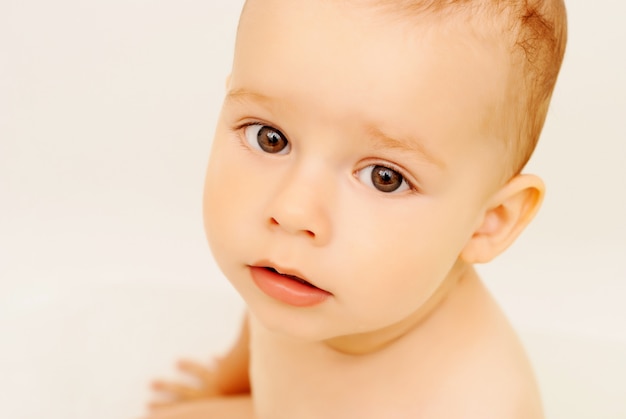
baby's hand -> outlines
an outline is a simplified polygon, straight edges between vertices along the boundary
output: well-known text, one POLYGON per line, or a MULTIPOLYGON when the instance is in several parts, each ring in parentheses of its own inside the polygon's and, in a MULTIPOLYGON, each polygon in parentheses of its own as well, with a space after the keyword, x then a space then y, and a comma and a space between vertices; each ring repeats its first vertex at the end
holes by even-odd
POLYGON ((149 404, 149 408, 152 410, 187 402, 216 397, 220 396, 221 393, 218 387, 216 369, 217 361, 205 365, 189 360, 180 360, 177 365, 178 369, 195 382, 194 384, 165 380, 155 380, 150 387, 157 393, 157 399, 149 404))

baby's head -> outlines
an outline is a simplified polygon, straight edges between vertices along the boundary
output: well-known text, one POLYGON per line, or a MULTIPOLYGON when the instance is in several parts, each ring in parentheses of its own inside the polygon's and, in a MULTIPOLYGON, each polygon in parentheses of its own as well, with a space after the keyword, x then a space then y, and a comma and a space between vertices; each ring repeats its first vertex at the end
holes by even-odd
MULTIPOLYGON (((481 61, 484 57, 471 55, 471 49, 481 49, 490 56, 483 65, 497 65, 494 83, 502 82, 491 91, 492 95, 485 109, 474 109, 476 118, 485 118, 486 137, 501 142, 505 147, 508 164, 504 171, 505 179, 521 171, 533 153, 543 127, 552 94, 563 59, 567 35, 567 26, 564 0, 339 0, 321 2, 334 9, 358 11, 381 24, 385 23, 404 27, 410 37, 411 27, 416 31, 412 36, 421 37, 428 43, 428 32, 450 32, 450 37, 456 37, 457 47, 470 49, 466 57, 449 56, 450 62, 459 59, 457 66, 466 66, 462 59, 481 61)), ((299 29, 314 34, 333 30, 312 13, 299 29)), ((271 8, 271 3, 263 0, 247 0, 245 8, 253 9, 249 18, 253 20, 259 8, 271 8)), ((281 20, 289 17, 276 13, 268 24, 282 25, 281 20)), ((304 10, 307 6, 303 4, 295 7, 304 10)), ((328 60, 334 59, 329 53, 328 60)))
POLYGON ((541 202, 543 185, 538 177, 518 174, 535 146, 562 59, 565 35, 564 10, 561 0, 480 1, 338 0, 248 0, 241 17, 232 71, 216 133, 206 181, 205 216, 207 234, 217 262, 259 318, 285 331, 323 338, 382 329, 417 319, 472 263, 488 261, 508 246, 527 225, 541 202), (304 310, 293 310, 293 300, 271 303, 287 295, 280 291, 268 299, 267 289, 252 284, 250 276, 258 266, 295 273, 333 296, 304 310))

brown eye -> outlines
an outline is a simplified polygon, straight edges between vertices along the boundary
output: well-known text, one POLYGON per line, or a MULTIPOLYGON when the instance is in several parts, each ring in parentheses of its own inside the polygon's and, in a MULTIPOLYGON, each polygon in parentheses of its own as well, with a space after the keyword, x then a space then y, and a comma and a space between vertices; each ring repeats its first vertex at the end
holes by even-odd
POLYGON ((407 190, 410 188, 409 184, 399 172, 388 167, 379 165, 370 165, 360 171, 358 177, 363 183, 368 184, 380 191, 385 193, 400 192, 407 190))
POLYGON ((245 126, 244 134, 248 143, 253 147, 264 152, 274 154, 286 154, 289 150, 289 142, 281 132, 271 127, 258 124, 252 124, 246 127, 245 126))
POLYGON ((383 192, 392 192, 398 189, 402 185, 403 179, 402 175, 395 171, 389 168, 382 166, 375 166, 372 170, 371 176, 372 184, 378 189, 383 192))

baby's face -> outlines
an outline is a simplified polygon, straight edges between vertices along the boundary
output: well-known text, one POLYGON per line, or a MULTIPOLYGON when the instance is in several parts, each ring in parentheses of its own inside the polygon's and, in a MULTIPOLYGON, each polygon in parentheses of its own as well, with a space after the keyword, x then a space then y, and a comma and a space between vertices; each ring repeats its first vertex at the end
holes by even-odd
POLYGON ((459 255, 481 221, 487 200, 500 186, 502 148, 486 135, 486 117, 504 83, 501 57, 471 37, 467 28, 450 26, 440 31, 424 22, 398 19, 369 9, 314 0, 251 0, 242 19, 231 78, 216 134, 205 186, 205 219, 207 235, 217 262, 256 316, 269 327, 291 335, 322 340, 359 333, 374 334, 418 319, 423 306, 449 281, 460 264, 459 255), (287 277, 280 277, 264 267, 299 276, 319 288, 313 289, 287 277))

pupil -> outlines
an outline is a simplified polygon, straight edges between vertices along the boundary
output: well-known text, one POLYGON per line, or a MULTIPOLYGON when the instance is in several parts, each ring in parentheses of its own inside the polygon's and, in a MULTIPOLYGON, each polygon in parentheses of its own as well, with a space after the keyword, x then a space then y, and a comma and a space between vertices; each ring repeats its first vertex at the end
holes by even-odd
POLYGON ((395 171, 389 168, 382 166, 375 166, 371 173, 372 181, 373 185, 379 190, 383 192, 392 192, 398 189, 402 185, 403 179, 402 175, 395 171))
POLYGON ((259 145, 265 152, 272 153, 277 153, 283 150, 287 145, 287 141, 281 133, 269 127, 265 126, 258 131, 257 137, 257 141, 259 145))
POLYGON ((267 138, 268 142, 272 145, 276 145, 279 141, 280 139, 276 133, 271 132, 267 134, 267 138))

